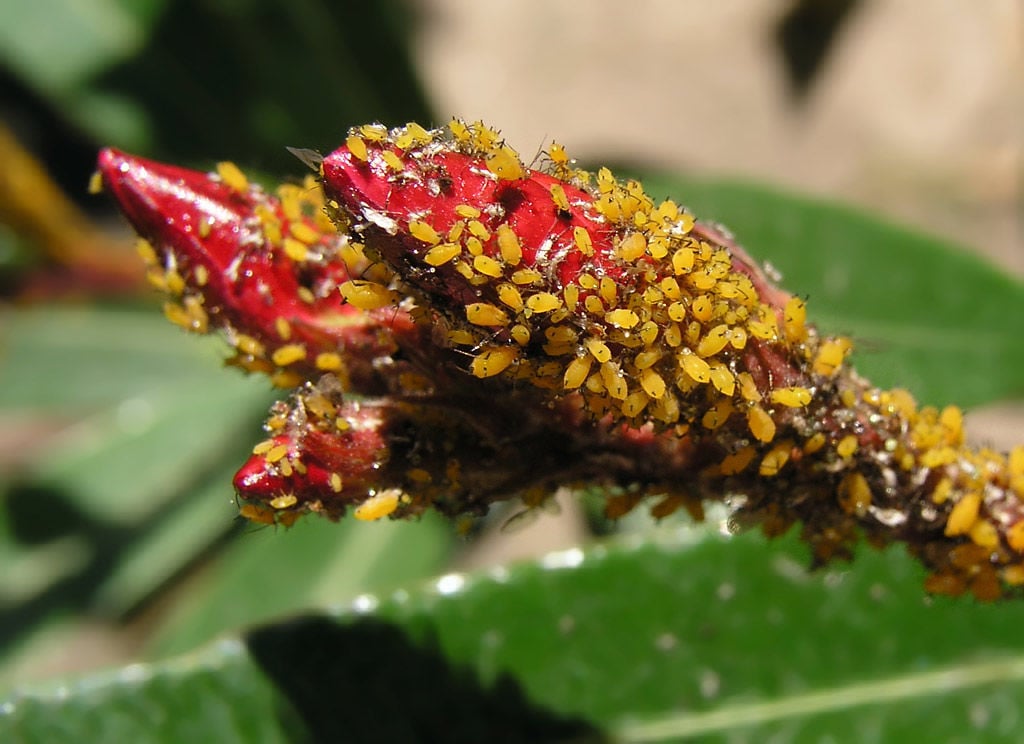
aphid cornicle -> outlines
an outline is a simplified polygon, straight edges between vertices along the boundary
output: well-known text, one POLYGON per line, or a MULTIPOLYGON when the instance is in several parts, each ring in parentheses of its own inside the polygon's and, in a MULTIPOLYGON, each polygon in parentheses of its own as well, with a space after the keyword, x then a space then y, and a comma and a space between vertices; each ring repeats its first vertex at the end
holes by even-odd
POLYGON ((542 505, 559 486, 606 484, 627 489, 607 502, 608 517, 620 517, 648 498, 659 519, 681 507, 700 519, 700 503, 743 493, 742 518, 776 536, 798 521, 818 563, 847 556, 858 533, 879 545, 901 540, 929 568, 928 590, 995 600, 1024 584, 1024 446, 1005 454, 965 446, 959 409, 920 408, 905 390, 879 391, 851 370, 849 338, 822 336, 809 320, 806 300, 786 294, 735 242, 671 201, 656 203, 636 181, 619 181, 604 167, 595 174, 577 170, 561 145, 552 143, 540 169, 531 169, 489 126, 454 120, 445 129, 367 125, 353 128, 338 151, 308 160, 320 178, 267 194, 230 163, 207 175, 106 150, 100 155, 100 177, 145 241, 140 252, 154 286, 172 296, 166 315, 191 332, 222 331, 236 352, 231 364, 296 389, 288 401, 275 404, 266 425, 268 436, 235 478, 244 517, 287 525, 306 512, 366 519, 414 517, 430 507, 454 516, 480 514, 494 501, 524 495, 530 508, 542 505))

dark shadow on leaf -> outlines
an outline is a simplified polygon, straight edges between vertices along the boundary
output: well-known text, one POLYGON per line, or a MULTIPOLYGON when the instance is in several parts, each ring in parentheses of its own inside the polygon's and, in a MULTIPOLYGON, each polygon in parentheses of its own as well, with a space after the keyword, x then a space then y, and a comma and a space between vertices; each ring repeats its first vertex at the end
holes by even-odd
POLYGON ((599 742, 607 740, 590 722, 549 711, 528 700, 519 683, 509 675, 502 675, 488 688, 483 687, 470 668, 453 665, 432 642, 415 642, 398 627, 376 619, 365 619, 346 624, 321 616, 310 616, 254 630, 246 639, 254 659, 282 691, 317 742, 573 742, 599 742))

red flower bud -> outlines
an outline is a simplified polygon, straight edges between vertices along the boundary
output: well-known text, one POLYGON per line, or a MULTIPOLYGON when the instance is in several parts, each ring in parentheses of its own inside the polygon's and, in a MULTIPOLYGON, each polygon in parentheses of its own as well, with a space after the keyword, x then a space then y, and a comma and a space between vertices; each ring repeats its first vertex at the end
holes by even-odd
POLYGON ((367 314, 346 304, 336 288, 354 272, 367 270, 360 247, 337 233, 323 214, 319 188, 313 183, 282 188, 277 198, 252 185, 231 164, 221 164, 219 174, 207 174, 146 160, 107 148, 99 154, 99 169, 104 183, 144 241, 139 251, 150 266, 150 281, 176 299, 164 308, 169 318, 189 330, 202 333, 221 327, 237 353, 232 363, 249 370, 269 373, 279 385, 290 387, 319 371, 348 372, 357 388, 378 389, 372 361, 393 351, 392 331, 406 332, 412 324, 404 313, 367 314))

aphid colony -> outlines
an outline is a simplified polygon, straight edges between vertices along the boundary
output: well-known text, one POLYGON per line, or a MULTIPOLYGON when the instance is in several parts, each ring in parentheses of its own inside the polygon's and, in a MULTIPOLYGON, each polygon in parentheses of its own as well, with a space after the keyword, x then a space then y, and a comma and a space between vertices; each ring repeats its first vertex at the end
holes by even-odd
POLYGON ((319 162, 320 177, 267 194, 228 163, 209 176, 105 150, 100 159, 102 178, 140 234, 152 282, 173 297, 167 317, 194 332, 221 329, 236 351, 231 363, 298 390, 272 410, 264 440, 235 479, 245 517, 287 524, 304 512, 369 519, 412 516, 432 507, 450 515, 479 514, 493 501, 519 495, 530 506, 540 505, 558 485, 605 484, 622 487, 607 500, 607 515, 617 518, 648 498, 658 518, 683 507, 700 519, 703 501, 730 499, 742 515, 775 536, 799 521, 818 562, 847 556, 859 533, 878 545, 900 540, 931 569, 930 591, 993 599, 1024 583, 1024 447, 1007 454, 965 448, 959 409, 919 409, 908 392, 876 390, 846 364, 852 343, 844 337, 822 338, 806 320, 805 303, 777 288, 740 247, 669 200, 655 204, 638 183, 576 169, 560 145, 551 145, 540 169, 529 169, 492 128, 453 120, 445 130, 368 125, 352 129, 344 145, 319 162))

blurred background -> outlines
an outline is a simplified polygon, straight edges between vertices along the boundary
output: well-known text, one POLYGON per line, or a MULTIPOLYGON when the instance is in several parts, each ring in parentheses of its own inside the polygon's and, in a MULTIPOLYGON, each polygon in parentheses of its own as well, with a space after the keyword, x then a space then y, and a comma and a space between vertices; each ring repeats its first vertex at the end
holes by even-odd
MULTIPOLYGON (((1020 0, 769 0, 511 1, 417 0, 364 3, 311 0, 37 0, 0 7, 0 494, 0 686, 188 649, 220 632, 306 606, 340 603, 365 590, 383 591, 445 570, 477 567, 575 544, 600 527, 577 499, 561 499, 561 514, 544 516, 518 531, 502 529, 510 514, 498 514, 464 542, 439 520, 415 525, 302 523, 288 532, 239 524, 231 500, 230 475, 258 436, 263 413, 275 394, 265 382, 223 372, 216 340, 188 338, 163 321, 132 251, 132 241, 106 199, 85 192, 97 149, 103 144, 204 169, 230 158, 269 183, 303 170, 286 145, 331 150, 351 125, 370 121, 442 124, 455 115, 496 125, 527 160, 557 138, 582 162, 759 182, 843 202, 958 243, 1015 276, 1024 277, 1024 12, 1020 0)), ((969 422, 976 436, 1003 449, 1022 437, 1024 413, 1018 403, 972 411, 969 422)))

